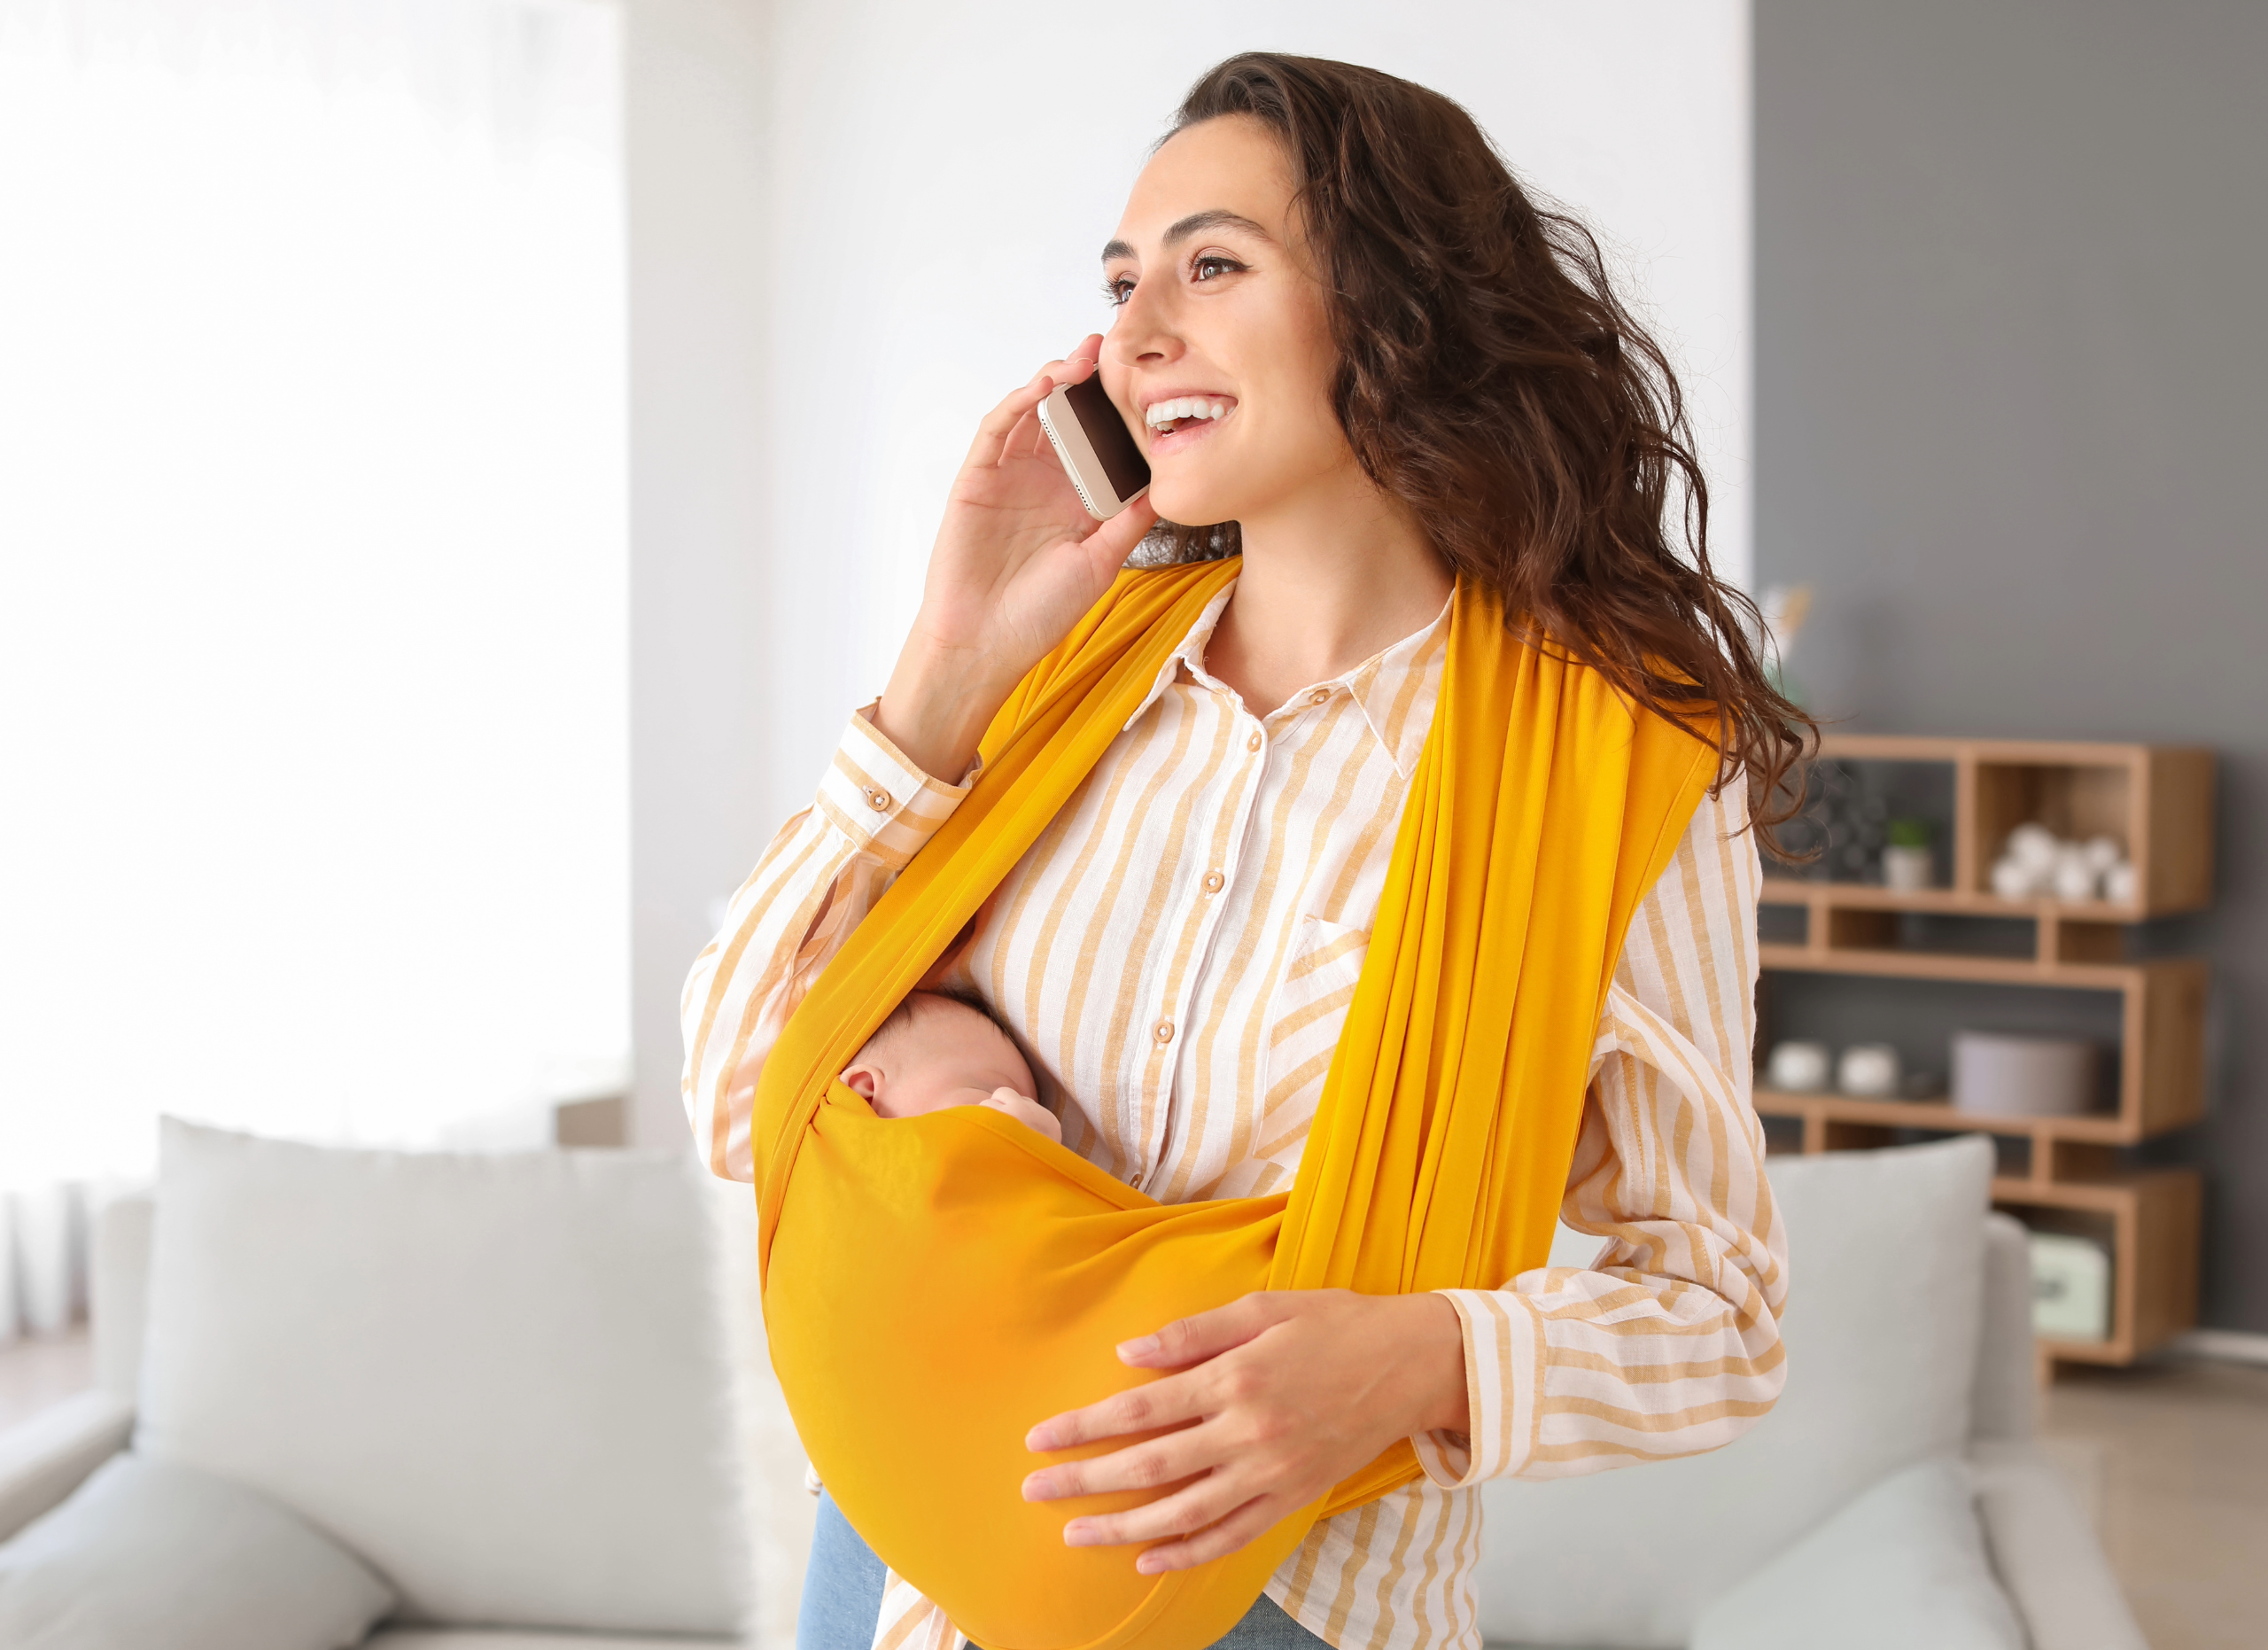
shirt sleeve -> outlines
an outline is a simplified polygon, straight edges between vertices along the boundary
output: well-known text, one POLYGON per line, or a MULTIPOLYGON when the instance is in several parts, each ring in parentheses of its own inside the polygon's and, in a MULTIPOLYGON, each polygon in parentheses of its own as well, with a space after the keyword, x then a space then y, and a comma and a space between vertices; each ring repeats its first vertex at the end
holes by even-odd
POLYGON ((1778 1319, 1786 1302, 1786 1237, 1763 1172, 1763 1137, 1750 1096, 1757 963, 1755 918, 1762 870, 1737 782, 1702 804, 1666 872, 1635 914, 1601 1021, 1562 1221, 1604 1241, 1588 1268, 1548 1266, 1522 1273, 1499 1290, 1444 1290, 1464 1326, 1471 1436, 1433 1433, 1412 1440, 1429 1477, 1447 1488, 1495 1476, 1561 1477, 1711 1450, 1733 1440, 1771 1408, 1785 1379, 1778 1319))
POLYGON ((935 781, 903 755, 868 720, 869 708, 852 715, 811 806, 782 828, 729 905, 723 928, 696 959, 682 992, 680 1008, 687 1047, 682 1096, 695 1140, 711 1170, 720 1177, 747 1181, 755 1176, 749 1132, 753 1095, 764 1059, 813 980, 905 865, 951 816, 975 781, 981 761, 955 786, 935 781))

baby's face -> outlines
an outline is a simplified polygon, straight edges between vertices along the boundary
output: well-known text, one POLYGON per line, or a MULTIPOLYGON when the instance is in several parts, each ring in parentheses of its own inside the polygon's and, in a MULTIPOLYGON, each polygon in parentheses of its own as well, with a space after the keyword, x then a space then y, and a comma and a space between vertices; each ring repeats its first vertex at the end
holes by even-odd
POLYGON ((862 1047, 841 1080, 866 1099, 878 1117, 906 1117, 959 1105, 979 1105, 999 1110, 1060 1141, 1061 1126, 1052 1114, 1031 1098, 1037 1089, 1029 1068, 1012 1039, 983 1013, 949 997, 916 992, 910 1019, 885 1030, 862 1047))

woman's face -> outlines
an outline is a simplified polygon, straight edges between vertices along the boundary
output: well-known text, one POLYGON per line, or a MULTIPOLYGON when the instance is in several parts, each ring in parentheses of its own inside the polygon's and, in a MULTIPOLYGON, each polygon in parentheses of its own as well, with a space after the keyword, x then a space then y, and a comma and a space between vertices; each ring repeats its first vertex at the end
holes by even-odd
POLYGON ((1324 297, 1293 218, 1293 180, 1279 140, 1255 119, 1233 115, 1192 126, 1168 140, 1140 175, 1104 260, 1104 281, 1118 307, 1099 362, 1103 385, 1137 432, 1153 474, 1150 499, 1166 519, 1192 525, 1256 519, 1320 479, 1356 463, 1329 401, 1336 354, 1330 339, 1324 297))

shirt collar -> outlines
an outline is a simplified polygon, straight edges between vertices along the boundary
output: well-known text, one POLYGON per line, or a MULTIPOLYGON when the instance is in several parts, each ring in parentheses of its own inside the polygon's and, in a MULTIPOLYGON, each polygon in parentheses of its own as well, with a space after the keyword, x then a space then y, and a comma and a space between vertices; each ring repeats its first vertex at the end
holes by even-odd
MULTIPOLYGON (((1355 701, 1371 733, 1385 748, 1401 779, 1411 777, 1431 727, 1446 654, 1448 619, 1454 595, 1430 623, 1339 676, 1309 685, 1303 693, 1318 687, 1345 689, 1355 701)), ((1205 649, 1236 586, 1233 580, 1208 603, 1179 645, 1163 663, 1145 697, 1124 726, 1130 731, 1184 667, 1193 679, 1219 692, 1231 690, 1202 669, 1205 649)))

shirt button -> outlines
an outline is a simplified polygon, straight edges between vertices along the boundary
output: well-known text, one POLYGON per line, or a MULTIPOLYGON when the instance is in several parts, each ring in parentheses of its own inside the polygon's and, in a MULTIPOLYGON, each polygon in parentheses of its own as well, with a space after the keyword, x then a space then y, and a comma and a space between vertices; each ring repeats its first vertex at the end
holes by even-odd
POLYGON ((1175 1028, 1173 1023, 1169 1020, 1161 1020, 1153 1029, 1153 1034, 1157 1041, 1161 1045, 1170 1042, 1174 1035, 1175 1028))
POLYGON ((1256 752, 1261 750, 1262 743, 1262 736, 1259 732, 1254 732, 1247 739, 1247 751, 1256 752))
POLYGON ((1311 704, 1322 704, 1331 697, 1330 690, 1324 689, 1316 689, 1309 694, 1309 698, 1311 704))
POLYGON ((1203 888, 1208 894, 1217 893, 1223 887, 1225 879, 1222 872, 1216 869, 1208 873, 1203 881, 1203 888))
POLYGON ((879 788, 874 788, 865 791, 865 799, 870 807, 878 812, 887 812, 891 804, 891 798, 888 792, 879 788))

